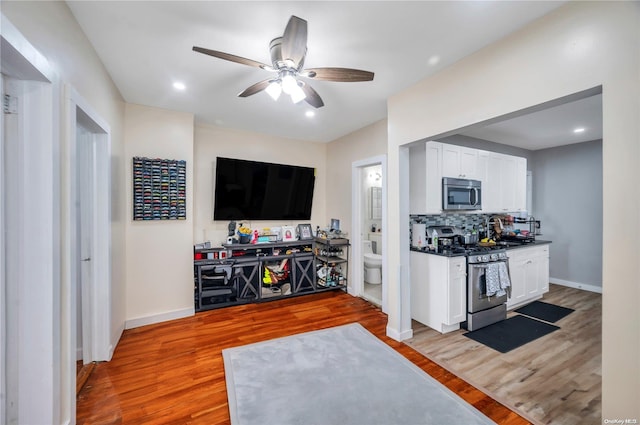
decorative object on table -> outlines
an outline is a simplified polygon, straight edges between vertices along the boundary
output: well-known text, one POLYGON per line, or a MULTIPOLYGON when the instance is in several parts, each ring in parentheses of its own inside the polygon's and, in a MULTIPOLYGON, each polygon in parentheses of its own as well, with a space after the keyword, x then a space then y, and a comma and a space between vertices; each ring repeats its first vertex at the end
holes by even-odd
POLYGON ((273 242, 282 241, 282 228, 280 227, 271 227, 270 229, 270 233, 271 235, 275 235, 275 241, 271 240, 273 242))
POLYGON ((228 236, 234 236, 235 234, 236 226, 236 222, 234 221, 230 221, 228 225, 228 236))
POLYGON ((448 389, 357 323, 305 333, 222 350, 231 425, 276 424, 335 424, 350 425, 373 424, 449 424, 488 425, 494 423, 463 399, 448 389), (301 397, 311 392, 312 397, 301 397))
POLYGON ((237 232, 239 239, 239 243, 243 244, 247 244, 250 243, 253 234, 250 228, 241 225, 237 232))
POLYGON ((182 160, 160 159, 154 159, 143 157, 133 157, 133 220, 186 220, 186 161, 182 160))
POLYGON ((299 224, 298 227, 298 231, 299 239, 302 240, 309 240, 314 238, 313 234, 311 224, 299 224))
POLYGON ((293 226, 282 226, 281 230, 282 232, 282 241, 285 242, 296 240, 295 229, 293 226))
POLYGON ((339 232, 340 230, 340 221, 341 220, 332 218, 331 221, 330 230, 333 232, 339 232))

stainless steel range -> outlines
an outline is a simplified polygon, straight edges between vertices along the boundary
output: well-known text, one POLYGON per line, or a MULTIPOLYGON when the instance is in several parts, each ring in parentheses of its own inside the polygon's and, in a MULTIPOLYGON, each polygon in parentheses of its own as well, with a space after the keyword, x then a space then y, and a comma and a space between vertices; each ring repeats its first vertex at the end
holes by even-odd
POLYGON ((462 326, 472 331, 506 319, 506 302, 511 290, 509 278, 507 251, 496 247, 477 247, 467 251, 467 322, 462 326))

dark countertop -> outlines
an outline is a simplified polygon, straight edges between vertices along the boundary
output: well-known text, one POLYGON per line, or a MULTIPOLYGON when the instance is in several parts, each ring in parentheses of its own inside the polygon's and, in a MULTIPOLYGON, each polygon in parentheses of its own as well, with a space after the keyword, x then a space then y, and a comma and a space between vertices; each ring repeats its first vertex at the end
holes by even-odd
MULTIPOLYGON (((467 254, 464 252, 455 252, 455 250, 449 249, 442 249, 442 247, 437 251, 430 251, 426 248, 420 249, 412 247, 409 249, 414 252, 418 252, 427 254, 443 256, 448 257, 453 257, 464 256, 467 254)), ((507 250, 523 248, 551 244, 551 241, 543 240, 536 240, 532 242, 523 243, 517 242, 509 242, 509 244, 503 247, 507 250)))

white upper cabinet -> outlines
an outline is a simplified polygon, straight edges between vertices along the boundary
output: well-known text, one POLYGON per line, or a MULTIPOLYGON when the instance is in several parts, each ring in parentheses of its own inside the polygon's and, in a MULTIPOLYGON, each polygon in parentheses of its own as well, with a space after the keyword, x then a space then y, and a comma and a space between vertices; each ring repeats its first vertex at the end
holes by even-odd
POLYGON ((482 181, 482 212, 489 213, 517 212, 526 210, 526 158, 518 157, 431 141, 410 148, 410 214, 442 214, 442 177, 474 179, 482 181))
POLYGON ((442 144, 442 169, 443 177, 448 177, 472 179, 478 179, 481 177, 478 171, 478 150, 469 148, 452 145, 442 144))
POLYGON ((516 212, 526 210, 526 158, 517 157, 498 153, 481 151, 479 155, 482 160, 484 177, 479 179, 483 182, 482 189, 483 193, 482 206, 482 212, 487 213, 493 213, 516 212))
POLYGON ((442 151, 443 143, 435 142, 430 141, 411 148, 410 151, 410 214, 440 214, 442 211, 442 151))

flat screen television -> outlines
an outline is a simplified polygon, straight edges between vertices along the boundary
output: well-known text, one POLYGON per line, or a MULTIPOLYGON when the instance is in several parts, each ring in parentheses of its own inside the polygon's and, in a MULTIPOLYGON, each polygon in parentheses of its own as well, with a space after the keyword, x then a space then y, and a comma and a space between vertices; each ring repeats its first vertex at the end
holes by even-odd
POLYGON ((215 167, 214 220, 309 220, 311 216, 312 201, 315 181, 315 168, 217 157, 215 167))

